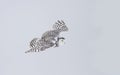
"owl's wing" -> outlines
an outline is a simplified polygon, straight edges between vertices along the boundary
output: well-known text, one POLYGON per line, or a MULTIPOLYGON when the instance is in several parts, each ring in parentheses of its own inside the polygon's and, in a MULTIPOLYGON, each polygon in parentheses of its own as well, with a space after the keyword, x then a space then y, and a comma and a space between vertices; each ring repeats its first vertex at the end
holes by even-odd
POLYGON ((54 23, 52 28, 55 30, 66 31, 68 31, 68 28, 63 20, 60 21, 59 19, 56 23, 55 21, 55 25, 54 23))
POLYGON ((45 41, 42 39, 40 40, 38 40, 36 44, 37 45, 33 47, 29 50, 24 53, 35 52, 44 51, 46 49, 54 46, 54 43, 51 41, 45 41))
POLYGON ((38 41, 40 38, 33 38, 30 42, 30 48, 32 48, 36 46, 38 41))
POLYGON ((32 38, 34 39, 30 41, 30 48, 32 48, 24 53, 33 52, 37 52, 38 51, 39 53, 39 50, 42 46, 43 41, 40 40, 40 38, 32 38))

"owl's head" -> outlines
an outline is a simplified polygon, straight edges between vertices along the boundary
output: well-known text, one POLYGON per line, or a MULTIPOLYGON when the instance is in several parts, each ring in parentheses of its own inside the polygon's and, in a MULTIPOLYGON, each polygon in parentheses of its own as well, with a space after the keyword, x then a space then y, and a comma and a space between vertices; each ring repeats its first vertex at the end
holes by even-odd
POLYGON ((65 44, 65 40, 64 42, 65 38, 61 39, 63 38, 59 39, 59 45, 61 45, 65 44))

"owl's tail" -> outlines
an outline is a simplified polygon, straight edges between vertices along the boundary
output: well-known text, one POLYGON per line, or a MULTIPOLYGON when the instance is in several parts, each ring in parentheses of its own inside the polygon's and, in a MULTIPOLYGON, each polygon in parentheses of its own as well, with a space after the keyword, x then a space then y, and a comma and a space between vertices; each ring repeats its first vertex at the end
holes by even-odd
POLYGON ((34 47, 29 50, 24 53, 36 52, 39 52, 40 50, 40 48, 38 47, 34 47))
POLYGON ((48 48, 45 47, 34 47, 29 50, 24 53, 36 52, 37 52, 43 51, 48 48))

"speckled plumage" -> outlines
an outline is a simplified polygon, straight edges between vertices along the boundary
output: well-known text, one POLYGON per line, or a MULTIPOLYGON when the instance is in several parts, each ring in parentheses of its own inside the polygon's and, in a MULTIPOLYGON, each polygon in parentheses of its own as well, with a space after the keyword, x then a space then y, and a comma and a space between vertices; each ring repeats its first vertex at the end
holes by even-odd
POLYGON ((30 48, 32 48, 24 53, 32 52, 36 52, 43 51, 46 49, 54 46, 57 47, 59 46, 59 42, 58 44, 59 39, 64 39, 64 37, 61 37, 59 36, 61 32, 68 31, 68 27, 65 25, 64 21, 61 20, 61 21, 58 20, 53 26, 53 30, 49 30, 44 33, 41 38, 35 38, 32 40, 31 40, 30 44, 30 48))

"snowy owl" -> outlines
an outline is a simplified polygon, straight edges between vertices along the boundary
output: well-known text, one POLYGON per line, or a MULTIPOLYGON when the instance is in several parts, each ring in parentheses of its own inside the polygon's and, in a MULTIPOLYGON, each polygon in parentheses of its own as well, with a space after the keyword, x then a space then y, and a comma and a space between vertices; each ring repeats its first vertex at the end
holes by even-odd
POLYGON ((68 27, 66 26, 64 21, 60 20, 62 21, 57 20, 59 21, 55 22, 55 25, 54 23, 52 28, 54 29, 45 32, 45 34, 44 32, 41 38, 33 38, 35 39, 31 40, 30 45, 30 50, 29 50, 24 53, 35 52, 43 51, 51 47, 59 47, 59 41, 62 40, 62 41, 66 39, 64 37, 60 37, 60 33, 63 32, 68 31, 68 27))

